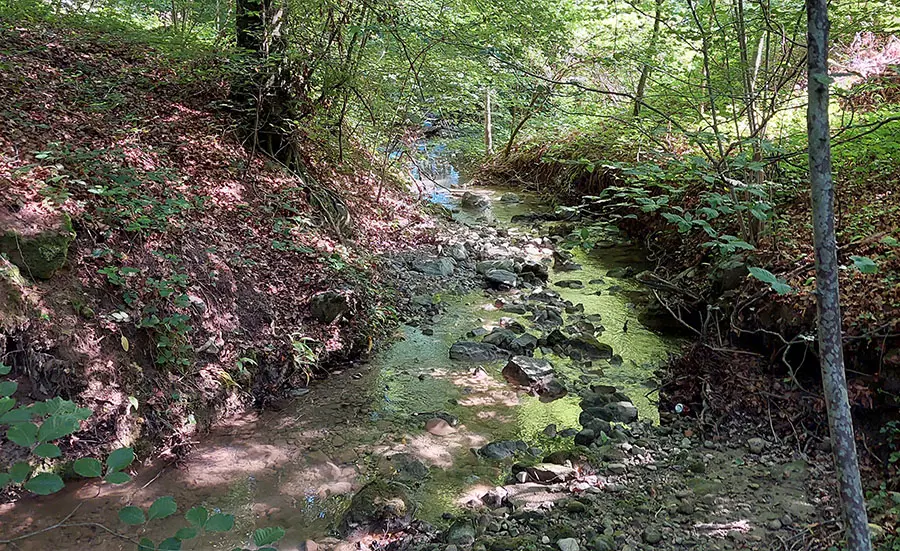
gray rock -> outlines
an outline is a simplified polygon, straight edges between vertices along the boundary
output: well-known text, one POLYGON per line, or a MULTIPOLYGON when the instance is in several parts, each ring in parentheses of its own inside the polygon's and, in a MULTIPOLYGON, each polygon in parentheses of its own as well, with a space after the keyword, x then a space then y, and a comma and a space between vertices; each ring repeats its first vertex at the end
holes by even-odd
POLYGON ((517 203, 521 202, 521 198, 518 194, 511 192, 506 192, 501 195, 500 201, 504 203, 517 203))
POLYGON ((483 211, 488 209, 491 205, 490 201, 487 197, 466 191, 463 195, 461 202, 463 208, 475 211, 483 211))
POLYGON ((450 348, 450 359, 458 361, 477 362, 487 362, 496 361, 508 357, 508 353, 501 349, 493 345, 486 343, 469 342, 463 341, 452 344, 450 348))
POLYGON ((410 454, 400 453, 389 457, 388 460, 390 462, 394 479, 403 482, 420 482, 428 476, 429 472, 429 468, 421 461, 410 454))
POLYGON ((607 272, 607 276, 613 278, 625 278, 633 276, 635 272, 634 267, 628 266, 624 267, 612 269, 607 272))
POLYGON ((597 436, 594 430, 590 429, 583 429, 575 435, 574 442, 577 445, 588 447, 596 440, 597 436))
POLYGON ((579 551, 579 544, 575 538, 565 538, 558 541, 557 545, 560 551, 579 551))
POLYGON ((499 269, 488 270, 484 275, 486 280, 495 287, 515 287, 517 283, 518 279, 517 275, 511 271, 499 269))
POLYGON ((662 541, 662 536, 660 532, 656 529, 652 527, 648 527, 644 529, 642 534, 642 538, 644 542, 651 545, 655 545, 662 541))
POLYGON ((525 305, 521 304, 504 304, 500 309, 501 311, 509 313, 517 314, 521 315, 526 313, 527 309, 525 305))
POLYGON ((572 359, 583 360, 587 360, 608 359, 612 357, 613 353, 612 347, 604 343, 600 343, 594 336, 581 334, 571 338, 566 342, 565 347, 567 352, 572 359))
POLYGON ((585 287, 582 281, 572 279, 574 280, 561 280, 554 283, 556 286, 564 288, 575 289, 581 289, 585 287))
POLYGON ((607 468, 614 474, 624 474, 627 469, 625 464, 621 463, 610 463, 607 468))
POLYGON ((600 535, 595 538, 591 541, 590 546, 591 551, 616 551, 615 542, 612 536, 605 535, 600 535))
POLYGON ((447 542, 450 544, 466 547, 470 546, 474 543, 476 535, 475 527, 471 521, 467 520, 457 520, 449 529, 447 535, 447 542))
POLYGON ((509 348, 511 344, 517 337, 515 333, 509 329, 503 328, 494 328, 491 332, 482 339, 482 342, 496 346, 500 348, 507 349, 509 348))
POLYGON ((552 364, 546 360, 533 358, 525 356, 514 356, 504 368, 502 373, 505 378, 510 381, 525 386, 537 383, 543 379, 554 374, 552 364))
POLYGON ((538 339, 533 334, 525 333, 515 338, 510 344, 508 348, 513 354, 531 356, 538 345, 538 339))
POLYGON ((766 442, 761 438, 751 438, 747 441, 747 445, 750 452, 754 454, 760 454, 765 450, 766 446, 766 442))
POLYGON ((313 318, 319 322, 325 324, 329 324, 351 311, 347 296, 337 291, 330 290, 318 293, 311 298, 310 303, 310 312, 313 318))
POLYGON ((585 408, 581 414, 586 418, 591 418, 609 422, 632 423, 637 420, 638 416, 637 408, 630 402, 625 401, 609 403, 599 407, 585 408))
POLYGON ((528 451, 528 445, 519 439, 518 441, 502 441, 492 442, 484 446, 477 451, 478 455, 487 459, 500 460, 508 458, 513 456, 517 453, 524 453, 528 451))
POLYGON ((476 263, 476 272, 483 275, 492 270, 503 270, 511 272, 516 272, 516 265, 513 259, 503 259, 501 260, 492 260, 480 261, 476 263))
POLYGON ((463 261, 468 259, 468 251, 465 245, 461 243, 455 243, 448 245, 445 249, 446 254, 452 258, 456 261, 463 261))
POLYGON ((414 261, 412 266, 414 270, 427 275, 445 277, 451 275, 455 268, 455 261, 451 258, 445 257, 433 259, 421 259, 414 261))
POLYGON ((346 536, 358 533, 384 532, 389 533, 401 530, 407 527, 411 521, 416 507, 410 496, 407 488, 402 484, 376 479, 365 486, 354 495, 349 506, 340 523, 340 532, 346 536))

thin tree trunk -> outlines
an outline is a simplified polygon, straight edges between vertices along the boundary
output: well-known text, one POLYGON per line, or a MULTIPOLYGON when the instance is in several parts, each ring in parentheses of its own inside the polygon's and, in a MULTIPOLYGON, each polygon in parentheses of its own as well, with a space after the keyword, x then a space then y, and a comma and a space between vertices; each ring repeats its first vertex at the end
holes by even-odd
POLYGON ((866 509, 858 466, 852 418, 849 403, 842 348, 841 312, 839 303, 838 264, 834 220, 834 189, 831 168, 829 113, 828 40, 829 25, 826 0, 807 0, 808 30, 808 104, 807 119, 809 146, 809 162, 816 269, 819 349, 824 391, 828 415, 835 464, 846 526, 849 551, 871 551, 866 509))
POLYGON ((492 115, 491 100, 491 92, 490 88, 487 88, 485 94, 485 147, 486 155, 491 155, 493 153, 492 115))
MULTIPOLYGON (((651 71, 651 63, 645 62, 642 67, 636 91, 633 110, 633 116, 638 117, 640 113, 646 88, 646 84, 651 71)), ((655 63, 656 57, 656 51, 661 21, 661 9, 664 0, 656 0, 654 18, 654 24, 651 36, 648 55, 655 63)))

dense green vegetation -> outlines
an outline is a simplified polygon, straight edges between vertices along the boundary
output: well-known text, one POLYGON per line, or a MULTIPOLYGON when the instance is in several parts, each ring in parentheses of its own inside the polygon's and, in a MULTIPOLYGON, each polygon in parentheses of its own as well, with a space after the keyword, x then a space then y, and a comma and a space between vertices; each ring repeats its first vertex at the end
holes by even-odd
MULTIPOLYGON (((542 193, 554 206, 594 221, 565 236, 571 246, 597 250, 611 225, 645 245, 656 260, 657 300, 695 337, 719 350, 741 346, 763 351, 774 359, 772 373, 794 391, 816 378, 808 368, 816 332, 816 254, 811 241, 808 90, 828 88, 837 204, 835 270, 840 276, 847 362, 856 375, 849 402, 859 411, 878 411, 867 431, 880 437, 873 457, 882 463, 869 510, 891 530, 883 549, 900 549, 895 516, 900 478, 900 443, 895 415, 900 365, 900 5, 894 0, 831 2, 831 69, 809 82, 806 7, 778 0, 526 0, 344 0, 0 0, 0 83, 1 108, 0 217, 30 204, 53 226, 48 239, 3 226, 0 266, 1 332, 10 334, 7 356, 32 318, 50 326, 61 302, 71 308, 70 325, 91 328, 91 339, 116 343, 100 363, 129 365, 106 380, 123 386, 125 411, 106 411, 100 421, 69 392, 23 401, 16 374, 0 355, 0 423, 5 433, 0 484, 11 496, 56 494, 68 478, 101 478, 110 485, 128 484, 136 446, 108 445, 118 419, 153 404, 151 437, 192 434, 197 410, 219 408, 229 394, 261 406, 299 380, 308 383, 330 354, 345 360, 372 350, 398 316, 389 291, 373 275, 376 256, 425 215, 399 189, 436 146, 451 152, 454 164, 479 180, 542 193), (200 287, 216 296, 220 267, 231 293, 215 327, 252 325, 254 332, 209 375, 197 368, 197 356, 224 343, 195 343, 209 297, 193 292, 200 287), (313 339, 296 314, 310 297, 334 281, 355 290, 355 299, 372 307, 336 336, 323 329, 313 339), (239 296, 246 286, 271 299, 295 295, 249 323, 235 313, 258 299, 239 296), (76 232, 83 241, 78 265, 64 294, 49 281, 64 264, 76 232), (102 435, 103 450, 91 450, 66 439, 88 426, 102 435), (27 253, 42 257, 39 271, 18 270, 27 253), (264 273, 245 286, 237 268, 264 273), (263 345, 278 324, 288 337, 263 345), (52 462, 70 452, 79 458, 72 463, 52 462)), ((185 513, 186 526, 160 542, 116 532, 116 537, 145 549, 174 550, 203 533, 231 531, 235 518, 197 506, 185 513)), ((129 505, 117 511, 122 524, 136 527, 176 514, 175 500, 161 496, 146 511, 129 505)), ((254 548, 268 549, 286 534, 274 526, 253 532, 254 548)))

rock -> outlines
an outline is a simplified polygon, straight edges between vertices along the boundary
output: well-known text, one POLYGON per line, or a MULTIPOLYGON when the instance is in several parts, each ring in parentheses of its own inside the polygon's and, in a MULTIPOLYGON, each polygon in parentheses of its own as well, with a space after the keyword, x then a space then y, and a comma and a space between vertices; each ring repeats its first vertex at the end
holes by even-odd
POLYGON ((634 275, 635 271, 633 267, 629 266, 625 267, 616 268, 612 269, 607 272, 607 276, 613 278, 621 279, 630 277, 634 275))
POLYGON ((549 544, 551 540, 550 539, 548 536, 544 535, 541 539, 541 543, 545 545, 549 544))
POLYGON ((529 386, 537 394, 548 401, 554 400, 566 395, 566 389, 556 381, 552 365, 546 360, 533 358, 526 356, 513 356, 502 372, 503 376, 510 382, 524 386, 529 386))
POLYGON ((508 353, 497 347, 492 344, 462 341, 453 344, 450 348, 450 359, 458 361, 477 362, 490 362, 508 358, 508 353))
POLYGON ((624 474, 627 469, 626 465, 621 463, 610 463, 608 466, 609 471, 615 474, 624 474))
POLYGON ((589 429, 583 429, 575 435, 574 442, 577 445, 588 447, 596 440, 597 436, 593 430, 589 429))
POLYGON ((329 290, 314 295, 310 300, 310 312, 313 318, 317 321, 324 324, 329 324, 333 322, 350 311, 350 307, 347 296, 337 291, 329 290))
POLYGON ((660 532, 656 529, 652 527, 646 527, 642 533, 642 538, 645 543, 652 545, 656 545, 662 540, 662 536, 660 532))
MULTIPOLYGON (((613 402, 602 406, 583 409, 581 420, 594 419, 611 422, 632 423, 637 420, 638 416, 637 408, 630 402, 624 401, 619 402, 613 402)), ((582 425, 586 424, 582 421, 582 425)))
POLYGON ((546 282, 549 277, 549 270, 547 266, 541 263, 529 260, 528 260, 523 263, 520 274, 524 277, 530 275, 537 282, 546 282))
POLYGON ((466 209, 477 211, 483 211, 489 209, 491 204, 490 200, 486 197, 468 191, 463 194, 461 202, 461 206, 466 209))
POLYGON ((25 324, 28 319, 28 311, 25 292, 27 283, 16 266, 0 255, 0 329, 12 330, 25 324))
POLYGON ((404 529, 411 522, 415 508, 415 504, 412 500, 406 487, 399 483, 376 479, 363 487, 352 498, 349 507, 343 516, 340 525, 340 531, 345 537, 353 534, 378 532, 389 533, 404 529))
POLYGON ((503 259, 501 260, 489 260, 477 262, 475 267, 477 273, 484 275, 488 272, 494 270, 503 270, 515 273, 516 271, 516 265, 513 259, 503 259))
POLYGON ((469 520, 458 520, 448 529, 447 536, 447 543, 464 547, 470 547, 475 542, 476 532, 474 524, 469 520))
POLYGON ((69 248, 75 236, 70 217, 65 213, 47 209, 36 204, 28 204, 15 214, 0 212, 0 254, 5 254, 11 263, 19 268, 22 275, 34 279, 50 279, 66 262, 69 248))
POLYGON ((456 431, 446 420, 439 418, 432 418, 427 421, 425 425, 425 430, 431 434, 438 436, 446 436, 455 433, 456 431))
POLYGON ((556 424, 548 424, 542 432, 543 435, 549 438, 555 438, 557 435, 557 428, 556 424))
POLYGON ((513 354, 531 356, 538 345, 538 339, 533 334, 525 333, 518 336, 509 343, 508 348, 513 354))
POLYGON ((454 260, 459 262, 464 261, 468 259, 468 251, 465 245, 461 243, 452 243, 445 248, 445 253, 454 260))
POLYGON ((505 288, 511 288, 516 286, 518 278, 514 272, 501 269, 488 270, 484 275, 485 279, 494 287, 505 288))
POLYGON ((615 551, 615 542, 612 536, 605 535, 600 535, 595 538, 591 541, 590 546, 591 551, 615 551))
POLYGON ((581 289, 585 287, 582 281, 572 279, 574 280, 561 280, 554 283, 556 286, 564 288, 575 289, 581 289))
POLYGON ((517 441, 502 441, 492 442, 484 446, 477 451, 478 455, 487 459, 500 460, 514 456, 518 452, 525 453, 529 449, 525 442, 519 440, 517 441))
POLYGON ((577 472, 573 468, 562 465, 547 463, 540 463, 524 469, 530 479, 536 482, 547 483, 555 483, 568 481, 576 476, 577 472))
POLYGON ((315 541, 311 540, 306 540, 298 546, 298 551, 318 551, 319 547, 315 541))
POLYGON ((521 315, 526 313, 527 309, 525 305, 521 304, 504 304, 500 309, 501 311, 509 313, 517 314, 521 315))
POLYGON ((695 506, 694 501, 686 500, 681 502, 677 505, 677 509, 676 509, 679 514, 685 515, 689 515, 693 514, 695 510, 695 506))
POLYGON ((516 334, 509 329, 499 327, 493 329, 490 333, 483 338, 481 342, 493 345, 499 348, 508 349, 513 341, 517 338, 516 334))
POLYGON ((747 441, 747 445, 750 452, 754 454, 760 454, 765 450, 766 446, 766 442, 761 438, 752 438, 747 441))
POLYGON ((455 261, 451 258, 445 257, 433 259, 420 259, 413 262, 412 268, 417 271, 426 275, 444 277, 451 275, 455 268, 455 261))
POLYGON ((421 461, 410 454, 404 453, 399 453, 391 456, 387 459, 390 464, 392 478, 401 482, 416 483, 423 481, 429 474, 429 468, 421 461))
POLYGON ((571 338, 565 344, 565 348, 569 356, 577 360, 587 360, 608 359, 612 357, 613 353, 612 347, 604 343, 600 343, 594 336, 581 334, 571 338))
POLYGON ((579 544, 575 538, 565 538, 558 541, 557 545, 560 551, 579 551, 579 544))
POLYGON ((522 201, 519 195, 515 193, 511 192, 505 192, 500 196, 500 201, 506 203, 518 203, 522 201))

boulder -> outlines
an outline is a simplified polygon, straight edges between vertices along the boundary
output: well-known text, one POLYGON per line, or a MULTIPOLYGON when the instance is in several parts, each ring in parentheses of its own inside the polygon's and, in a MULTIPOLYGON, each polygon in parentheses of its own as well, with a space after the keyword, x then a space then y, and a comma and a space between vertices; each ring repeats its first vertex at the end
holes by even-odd
POLYGON ((393 479, 401 482, 410 483, 417 483, 422 481, 429 476, 429 468, 421 461, 412 455, 404 453, 398 453, 387 458, 392 474, 393 479))
POLYGON ((554 375, 552 364, 546 360, 533 358, 525 356, 513 356, 502 371, 503 376, 509 381, 524 386, 529 386, 538 383, 546 378, 554 375))
POLYGON ((455 522, 448 530, 446 539, 448 544, 460 546, 468 548, 474 543, 476 535, 475 525, 470 520, 460 519, 455 522))
POLYGON ((546 282, 549 277, 549 270, 547 266, 539 262, 527 260, 521 265, 521 274, 524 278, 529 275, 536 281, 541 282, 546 282))
POLYGON ((504 288, 511 288, 516 286, 517 282, 517 278, 516 274, 510 271, 500 269, 488 270, 484 275, 486 279, 493 287, 504 288))
POLYGON ((5 213, 0 210, 0 253, 5 254, 13 264, 19 268, 22 275, 34 279, 46 280, 52 277, 66 262, 69 248, 75 236, 70 217, 65 212, 49 211, 43 207, 29 204, 16 213, 5 213))
MULTIPOLYGON (((542 483, 554 483, 567 481, 575 477, 578 474, 574 468, 562 465, 549 463, 540 463, 533 466, 524 468, 524 470, 528 475, 529 480, 542 483)), ((514 467, 512 472, 516 472, 516 467, 514 467)))
POLYGON ((506 348, 514 354, 522 356, 531 356, 538 345, 538 339, 533 334, 525 333, 515 338, 506 348))
POLYGON ((340 532, 345 536, 366 533, 392 533, 406 528, 412 520, 416 506, 410 496, 409 491, 405 486, 399 483, 376 479, 365 486, 354 495, 347 510, 343 516, 340 525, 340 532))
POLYGON ((414 270, 427 275, 445 277, 451 275, 455 268, 456 262, 451 258, 445 257, 430 259, 421 259, 414 261, 412 266, 414 270))
POLYGON ((509 353, 491 344, 487 343, 470 342, 462 341, 453 344, 450 348, 450 359, 458 361, 477 362, 489 362, 507 358, 509 353))
POLYGON ((502 460, 513 456, 517 453, 524 453, 528 451, 528 446, 524 441, 519 440, 515 441, 500 441, 492 442, 477 450, 477 454, 483 458, 495 460, 502 460))
POLYGON ((490 201, 487 197, 467 191, 463 195, 461 201, 461 206, 466 209, 476 211, 483 211, 489 209, 491 205, 490 201))
POLYGON ((581 334, 570 338, 565 344, 565 348, 569 356, 577 360, 589 360, 608 359, 612 357, 613 353, 611 346, 604 343, 600 343, 594 336, 581 334))
POLYGON ((509 329, 499 327, 494 329, 482 339, 482 343, 485 343, 493 345, 499 348, 508 349, 511 343, 517 338, 515 333, 509 329))
POLYGON ((603 421, 627 423, 632 423, 638 419, 638 411, 632 402, 625 401, 614 402, 598 407, 584 409, 582 413, 584 417, 580 417, 580 421, 589 418, 598 419, 603 421))
POLYGON ((324 291, 313 296, 310 301, 310 311, 313 318, 319 322, 325 324, 329 324, 350 311, 350 307, 347 296, 337 291, 324 291))
POLYGON ((522 201, 519 195, 515 193, 511 192, 506 192, 501 195, 500 201, 504 203, 518 203, 522 201))
POLYGON ((504 270, 510 272, 516 272, 516 265, 514 260, 510 259, 501 259, 499 260, 489 260, 477 262, 475 267, 477 273, 484 275, 493 270, 504 270))

